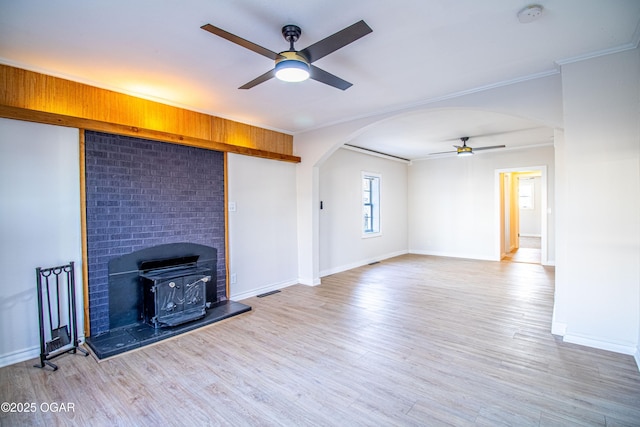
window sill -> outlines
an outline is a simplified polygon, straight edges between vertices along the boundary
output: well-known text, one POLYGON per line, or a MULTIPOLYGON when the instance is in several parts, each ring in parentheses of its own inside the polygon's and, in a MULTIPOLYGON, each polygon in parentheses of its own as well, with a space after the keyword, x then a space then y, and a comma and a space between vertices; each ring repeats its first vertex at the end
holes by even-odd
POLYGON ((364 239, 378 237, 379 237, 383 234, 380 232, 376 232, 378 233, 365 233, 360 236, 364 239))

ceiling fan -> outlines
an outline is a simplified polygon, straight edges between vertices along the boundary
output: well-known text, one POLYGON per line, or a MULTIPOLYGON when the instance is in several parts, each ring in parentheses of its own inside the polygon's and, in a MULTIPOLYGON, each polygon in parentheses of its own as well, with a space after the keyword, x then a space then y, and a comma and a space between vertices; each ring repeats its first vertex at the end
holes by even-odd
POLYGON ((492 149, 505 148, 505 145, 501 145, 489 146, 473 148, 465 144, 469 139, 469 137, 463 137, 459 139, 463 142, 463 146, 453 145, 456 151, 450 151, 442 152, 430 153, 430 155, 434 155, 450 153, 457 153, 458 156, 468 156, 473 155, 474 150, 476 151, 492 149))
POLYGON ((285 25, 282 29, 282 35, 289 43, 289 50, 277 53, 209 24, 205 24, 201 28, 211 33, 255 52, 275 61, 274 68, 240 87, 239 89, 249 89, 274 77, 286 81, 302 81, 310 78, 336 88, 343 90, 349 88, 352 84, 311 64, 312 63, 370 33, 372 29, 362 20, 337 32, 299 51, 294 50, 294 44, 299 38, 301 34, 301 28, 295 25, 285 25))

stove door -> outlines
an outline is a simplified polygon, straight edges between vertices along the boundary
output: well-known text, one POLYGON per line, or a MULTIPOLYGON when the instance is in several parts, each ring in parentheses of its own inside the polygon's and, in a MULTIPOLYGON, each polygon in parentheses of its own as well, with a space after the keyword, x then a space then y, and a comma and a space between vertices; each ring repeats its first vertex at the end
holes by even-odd
POLYGON ((205 276, 201 274, 194 274, 196 275, 184 276, 182 277, 183 301, 183 310, 190 311, 194 309, 199 310, 205 307, 206 291, 206 283, 210 281, 210 276, 205 276))
POLYGON ((155 299, 156 309, 155 311, 158 322, 162 322, 167 317, 183 311, 184 307, 184 296, 182 278, 179 277, 168 280, 159 281, 156 285, 155 299))
POLYGON ((158 280, 155 285, 154 299, 155 309, 155 315, 152 321, 155 327, 164 326, 174 326, 194 320, 203 317, 206 312, 206 284, 210 279, 211 276, 200 274, 191 274, 170 279, 158 280))

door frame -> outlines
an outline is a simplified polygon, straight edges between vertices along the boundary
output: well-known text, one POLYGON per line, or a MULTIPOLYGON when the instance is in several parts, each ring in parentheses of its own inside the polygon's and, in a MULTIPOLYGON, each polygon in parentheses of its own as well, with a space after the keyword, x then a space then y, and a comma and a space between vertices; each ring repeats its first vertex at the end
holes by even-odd
POLYGON ((547 245, 548 239, 548 192, 547 165, 540 166, 532 166, 497 169, 495 171, 495 203, 494 216, 495 220, 494 233, 494 259, 500 261, 502 257, 501 245, 504 240, 504 236, 502 218, 504 211, 502 202, 505 198, 504 191, 504 187, 501 183, 503 174, 508 173, 529 172, 540 171, 541 175, 541 237, 541 265, 549 265, 547 245))

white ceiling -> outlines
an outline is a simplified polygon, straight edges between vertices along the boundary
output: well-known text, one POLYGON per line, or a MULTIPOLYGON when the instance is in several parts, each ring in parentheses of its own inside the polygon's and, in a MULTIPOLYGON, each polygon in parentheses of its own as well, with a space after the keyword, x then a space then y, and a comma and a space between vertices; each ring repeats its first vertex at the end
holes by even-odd
MULTIPOLYGON (((556 72, 558 61, 634 46, 639 42, 640 0, 539 0, 545 11, 537 21, 522 25, 515 14, 531 2, 520 0, 193 0, 114 0, 106 1, 62 0, 0 0, 0 62, 292 134, 356 118, 398 110, 481 87, 556 72), (354 84, 345 92, 312 80, 300 83, 285 83, 272 79, 246 91, 237 88, 274 67, 271 60, 200 29, 207 22, 276 52, 289 48, 280 31, 283 25, 291 23, 302 27, 302 35, 295 48, 300 50, 364 18, 373 32, 313 64, 354 84)), ((462 134, 502 134, 468 142, 476 146, 503 144, 501 138, 510 131, 510 140, 522 144, 548 142, 552 131, 520 119, 467 110, 433 115, 430 120, 408 115, 375 128, 354 144, 408 158, 422 158, 430 152, 448 150, 462 134), (402 144, 390 144, 388 135, 403 135, 402 144), (429 147, 417 141, 434 141, 429 147)))

